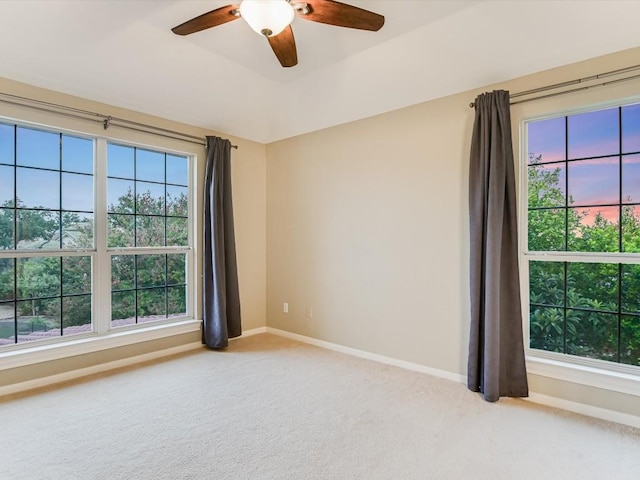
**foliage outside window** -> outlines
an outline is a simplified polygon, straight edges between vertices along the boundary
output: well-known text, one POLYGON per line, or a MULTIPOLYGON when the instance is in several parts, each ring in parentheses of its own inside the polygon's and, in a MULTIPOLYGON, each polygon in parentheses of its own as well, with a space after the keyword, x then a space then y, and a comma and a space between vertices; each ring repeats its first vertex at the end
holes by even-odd
POLYGON ((112 327, 186 315, 186 254, 176 253, 174 247, 188 247, 188 169, 187 158, 133 147, 108 143, 108 246, 130 254, 120 254, 111 256, 112 296, 112 327), (153 253, 139 254, 150 247, 154 248, 153 253))
POLYGON ((188 157, 109 143, 101 140, 0 122, 0 347, 10 345, 108 330, 113 327, 186 316, 187 270, 189 259, 188 157), (111 290, 111 312, 98 312, 93 308, 97 296, 108 296, 111 290), (103 222, 107 226, 105 239, 95 239, 96 223, 103 222), (111 265, 111 272, 98 272, 95 266, 102 257, 111 265), (102 162, 107 164, 107 178, 100 178, 93 169, 102 162), (107 199, 96 198, 95 185, 106 185, 107 199), (107 151, 107 158, 96 158, 96 151, 107 151), (95 148, 100 143, 107 148, 95 148))
POLYGON ((640 103, 562 117, 527 122, 528 155, 527 167, 528 213, 527 231, 529 279, 529 348, 640 366, 640 103))

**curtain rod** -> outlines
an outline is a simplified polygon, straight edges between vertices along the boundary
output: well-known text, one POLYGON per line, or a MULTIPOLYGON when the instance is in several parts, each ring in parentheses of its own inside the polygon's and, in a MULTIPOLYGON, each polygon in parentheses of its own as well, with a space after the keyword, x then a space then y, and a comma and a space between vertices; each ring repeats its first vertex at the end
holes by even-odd
MULTIPOLYGON (((580 84, 600 79, 640 70, 640 64, 620 69, 572 80, 549 85, 516 93, 510 95, 510 99, 521 97, 556 89, 580 84)), ((601 83, 564 90, 521 100, 511 101, 510 105, 518 104, 541 99, 562 95, 573 92, 586 90, 591 88, 604 86, 634 79, 640 78, 640 74, 630 76, 601 83)), ((471 102, 468 107, 475 108, 475 102, 471 102)))
MULTIPOLYGON (((60 115, 98 123, 102 123, 104 129, 106 130, 111 126, 115 126, 135 131, 152 134, 158 136, 206 146, 206 140, 200 137, 176 131, 112 116, 67 106, 20 96, 6 93, 0 91, 0 102, 60 115)), ((238 149, 238 145, 231 145, 232 148, 238 149)))

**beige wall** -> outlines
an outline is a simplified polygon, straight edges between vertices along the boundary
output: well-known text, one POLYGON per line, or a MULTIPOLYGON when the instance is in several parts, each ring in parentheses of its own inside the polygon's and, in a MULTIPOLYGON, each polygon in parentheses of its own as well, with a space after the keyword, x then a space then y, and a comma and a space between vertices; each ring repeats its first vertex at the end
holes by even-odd
MULTIPOLYGON (((42 89, 0 78, 0 92, 36 99, 105 114, 175 130, 196 136, 221 135, 239 146, 239 150, 232 150, 232 178, 238 265, 244 330, 262 327, 266 325, 266 254, 265 250, 266 238, 266 150, 264 145, 254 142, 151 116, 42 89)), ((196 175, 197 179, 196 204, 197 233, 196 238, 196 261, 198 269, 197 276, 201 276, 201 252, 199 246, 202 233, 202 224, 201 220, 205 155, 204 146, 126 130, 115 126, 105 131, 100 123, 94 123, 0 103, 0 117, 29 122, 125 141, 197 155, 196 175)), ((155 341, 110 351, 106 351, 53 363, 43 370, 42 366, 25 367, 11 371, 0 371, 0 386, 97 364, 199 341, 200 333, 194 333, 155 341)), ((201 288, 197 285, 196 317, 201 319, 202 313, 201 288)))
MULTIPOLYGON (((399 110, 267 145, 267 325, 272 327, 458 374, 466 374, 469 311, 468 264, 468 158, 473 112, 468 105, 480 91, 502 88, 515 92, 636 64, 640 48, 399 110), (289 314, 282 313, 282 302, 289 302, 289 314), (306 308, 313 307, 313 318, 307 318, 306 308)), ((519 158, 519 123, 524 118, 640 94, 640 80, 513 107, 514 147, 519 158)), ((531 375, 532 391, 640 416, 640 402, 634 397, 531 375)))

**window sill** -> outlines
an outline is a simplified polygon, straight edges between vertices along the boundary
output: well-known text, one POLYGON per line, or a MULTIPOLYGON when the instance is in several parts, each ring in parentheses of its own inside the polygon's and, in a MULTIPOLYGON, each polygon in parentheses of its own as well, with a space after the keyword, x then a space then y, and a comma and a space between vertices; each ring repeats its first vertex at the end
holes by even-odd
POLYGON ((606 362, 570 356, 568 361, 564 355, 553 354, 545 352, 535 352, 529 351, 526 358, 528 373, 598 388, 636 396, 640 396, 640 368, 632 366, 615 364, 611 366, 606 362))
POLYGON ((35 345, 0 353, 0 370, 6 370, 69 357, 155 340, 172 336, 200 331, 201 320, 189 319, 166 324, 153 325, 142 328, 114 331, 104 335, 92 334, 62 342, 35 345))

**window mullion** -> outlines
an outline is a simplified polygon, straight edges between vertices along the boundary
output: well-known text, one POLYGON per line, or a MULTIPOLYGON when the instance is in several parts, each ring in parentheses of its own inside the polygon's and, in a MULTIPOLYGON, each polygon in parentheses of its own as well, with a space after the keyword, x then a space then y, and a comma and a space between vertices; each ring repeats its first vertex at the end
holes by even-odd
POLYGON ((196 306, 196 285, 200 285, 197 275, 195 256, 195 250, 198 245, 196 231, 196 220, 198 213, 195 193, 197 190, 197 183, 198 174, 196 156, 190 156, 188 166, 188 181, 189 185, 188 196, 188 242, 189 250, 186 255, 186 265, 185 280, 187 284, 186 313, 189 318, 197 318, 198 312, 196 306))
POLYGON ((110 268, 110 257, 107 251, 107 145, 106 139, 96 139, 95 182, 95 197, 94 201, 95 209, 95 242, 96 252, 94 258, 93 310, 94 328, 97 333, 106 333, 110 328, 111 309, 110 268))

